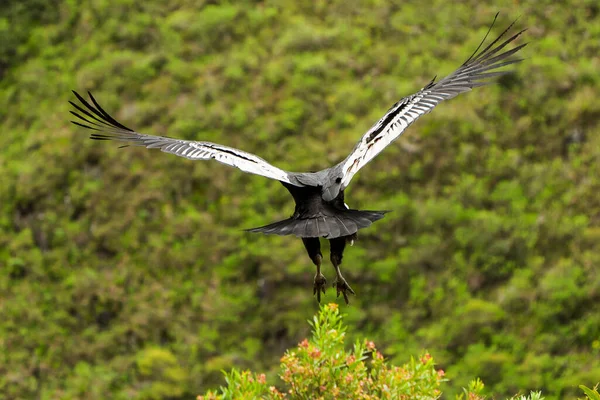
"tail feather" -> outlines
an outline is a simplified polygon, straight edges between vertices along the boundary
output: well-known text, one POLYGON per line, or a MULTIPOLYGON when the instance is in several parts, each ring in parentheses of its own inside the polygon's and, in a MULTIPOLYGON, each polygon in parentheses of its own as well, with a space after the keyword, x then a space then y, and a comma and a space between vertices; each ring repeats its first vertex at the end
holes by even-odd
POLYGON ((351 219, 346 219, 344 220, 336 216, 336 218, 343 227, 347 232, 355 232, 359 229, 356 223, 351 219))
POLYGON ((293 234, 297 236, 301 236, 306 229, 308 224, 308 221, 301 221, 300 219, 299 223, 294 224, 293 234))
POLYGON ((331 216, 322 216, 311 218, 301 219, 291 218, 260 227, 245 230, 249 232, 282 235, 294 235, 300 237, 324 237, 330 239, 351 235, 355 233, 360 229, 366 228, 376 221, 382 218, 387 211, 375 211, 345 210, 337 215, 331 216))
POLYGON ((341 233, 341 228, 342 226, 337 219, 333 218, 327 218, 326 220, 325 218, 326 232, 327 236, 336 237, 343 236, 341 233))

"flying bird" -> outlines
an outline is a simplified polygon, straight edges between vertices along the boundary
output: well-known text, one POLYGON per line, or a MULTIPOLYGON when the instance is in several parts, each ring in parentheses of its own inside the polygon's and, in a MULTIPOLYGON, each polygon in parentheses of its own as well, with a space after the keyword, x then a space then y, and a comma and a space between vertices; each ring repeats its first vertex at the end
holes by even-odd
POLYGON ((441 102, 477 87, 492 83, 497 78, 513 71, 499 69, 523 60, 511 57, 527 44, 521 44, 510 49, 506 48, 526 30, 522 30, 503 40, 514 24, 510 24, 498 37, 481 50, 497 18, 497 14, 484 38, 472 55, 454 72, 437 82, 435 78, 419 91, 398 101, 365 133, 347 157, 338 164, 317 172, 290 172, 277 168, 258 156, 233 148, 211 142, 184 140, 162 136, 147 135, 128 128, 109 115, 88 91, 91 104, 73 90, 80 104, 69 102, 76 110, 70 112, 79 119, 72 123, 94 131, 89 138, 96 140, 114 140, 161 151, 192 160, 214 160, 238 168, 243 171, 280 181, 292 196, 295 202, 295 210, 290 218, 246 231, 266 234, 293 235, 301 238, 309 256, 316 267, 313 292, 319 302, 328 282, 320 270, 323 258, 320 248, 320 237, 330 240, 330 259, 336 274, 333 285, 336 289, 338 297, 341 293, 348 304, 348 295, 355 293, 341 273, 340 266, 346 244, 352 245, 357 238, 357 232, 384 217, 385 211, 370 211, 351 209, 344 203, 344 192, 357 172, 404 132, 419 117, 429 112, 441 102))

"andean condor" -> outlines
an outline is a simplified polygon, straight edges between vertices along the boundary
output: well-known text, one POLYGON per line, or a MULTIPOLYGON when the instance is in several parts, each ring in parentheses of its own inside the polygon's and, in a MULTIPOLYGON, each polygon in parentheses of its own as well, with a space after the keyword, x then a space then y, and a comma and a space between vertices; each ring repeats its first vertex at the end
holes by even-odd
POLYGON ((494 24, 490 28, 477 49, 456 71, 435 83, 435 78, 421 90, 398 101, 363 136, 347 157, 338 164, 317 172, 290 172, 277 168, 256 155, 233 148, 209 142, 185 140, 139 133, 119 123, 102 108, 90 93, 91 104, 78 94, 74 92, 81 105, 70 102, 77 111, 71 111, 81 122, 71 121, 75 124, 92 130, 91 139, 102 140, 115 140, 149 148, 157 148, 165 152, 193 160, 205 160, 212 159, 248 172, 280 181, 291 194, 296 204, 294 213, 290 218, 247 231, 281 235, 295 235, 301 238, 311 260, 316 266, 313 291, 320 302, 321 292, 325 292, 326 279, 321 272, 322 254, 320 250, 320 237, 330 240, 330 259, 336 271, 336 278, 333 285, 348 304, 348 294, 355 294, 342 275, 340 268, 345 246, 357 239, 357 231, 384 217, 385 211, 368 211, 351 209, 344 203, 344 190, 358 171, 404 132, 406 128, 421 116, 429 112, 442 101, 477 87, 492 83, 493 79, 511 72, 499 68, 522 61, 511 57, 527 44, 521 44, 507 51, 506 46, 515 40, 524 30, 518 32, 501 42, 514 23, 501 33, 502 34, 479 52, 494 24))

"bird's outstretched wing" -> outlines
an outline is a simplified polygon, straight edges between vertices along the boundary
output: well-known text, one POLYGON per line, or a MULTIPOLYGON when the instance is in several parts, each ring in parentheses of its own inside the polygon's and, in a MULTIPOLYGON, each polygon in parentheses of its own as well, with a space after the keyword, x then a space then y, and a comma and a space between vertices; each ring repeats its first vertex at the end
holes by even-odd
POLYGON ((500 42, 514 24, 514 21, 500 36, 483 49, 479 51, 494 24, 491 25, 483 40, 473 54, 454 72, 436 83, 435 78, 427 85, 418 92, 402 99, 391 107, 383 117, 368 130, 364 135, 347 158, 341 164, 341 175, 338 179, 339 186, 338 190, 331 190, 329 197, 335 197, 337 191, 342 190, 347 186, 356 172, 360 169, 403 133, 405 129, 421 116, 429 112, 442 101, 452 98, 461 93, 469 91, 473 88, 486 85, 494 81, 489 80, 509 73, 512 71, 495 71, 500 68, 523 60, 509 58, 527 44, 522 44, 509 50, 504 50, 507 45, 515 40, 524 30, 518 32, 504 41, 500 42))
POLYGON ((91 93, 88 92, 92 105, 77 93, 72 91, 80 102, 81 106, 71 101, 68 102, 78 111, 69 111, 81 121, 70 121, 77 125, 93 130, 90 138, 96 140, 113 140, 125 142, 129 145, 142 146, 148 148, 157 148, 162 151, 193 160, 204 160, 213 159, 222 163, 238 168, 242 171, 259 175, 291 184, 298 185, 296 181, 291 181, 287 172, 271 165, 263 159, 255 155, 233 148, 209 142, 183 140, 160 136, 156 136, 139 133, 121 124, 102 109, 91 93))

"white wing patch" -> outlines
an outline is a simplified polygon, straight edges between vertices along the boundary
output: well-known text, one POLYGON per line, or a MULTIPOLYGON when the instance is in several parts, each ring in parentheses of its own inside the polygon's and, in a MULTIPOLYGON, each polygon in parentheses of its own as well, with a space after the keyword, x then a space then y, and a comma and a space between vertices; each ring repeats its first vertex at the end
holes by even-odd
POLYGON ((118 122, 102 109, 89 92, 93 105, 89 103, 78 94, 74 93, 86 109, 74 103, 70 102, 79 112, 72 111, 70 112, 84 122, 71 121, 75 124, 96 131, 91 134, 91 138, 97 140, 115 140, 125 142, 131 145, 142 146, 148 148, 157 148, 164 152, 169 153, 192 160, 206 160, 213 159, 224 164, 236 167, 245 172, 251 173, 292 184, 297 185, 299 184, 290 180, 287 172, 275 167, 256 155, 233 148, 209 142, 189 141, 160 136, 147 135, 133 131, 118 122))
MULTIPOLYGON (((429 112, 442 101, 452 98, 461 93, 469 91, 473 88, 493 83, 490 79, 510 73, 512 71, 490 71, 522 61, 521 59, 508 59, 527 44, 523 44, 497 55, 502 49, 517 38, 524 30, 520 31, 496 46, 492 47, 508 32, 514 22, 495 40, 478 53, 479 49, 487 37, 487 35, 470 58, 453 73, 436 83, 434 79, 417 93, 404 98, 392 106, 385 115, 366 132, 346 159, 340 163, 342 176, 340 190, 345 189, 355 174, 386 147, 403 133, 405 129, 421 116, 429 112)), ((335 197, 336 193, 326 193, 330 197, 335 197)))
POLYGON ((359 170, 378 154, 394 140, 401 135, 404 130, 418 118, 422 115, 431 111, 439 101, 434 98, 423 100, 425 96, 421 94, 403 99, 394 105, 362 138, 348 158, 344 161, 342 169, 343 176, 342 181, 342 186, 344 189, 348 185, 355 173, 359 170))
POLYGON ((263 159, 250 153, 244 152, 240 150, 208 142, 199 142, 170 139, 154 136, 144 135, 144 146, 148 148, 159 148, 164 152, 173 154, 193 160, 206 160, 213 159, 224 164, 238 168, 242 171, 259 175, 285 182, 291 183, 286 172, 270 164, 263 159))

